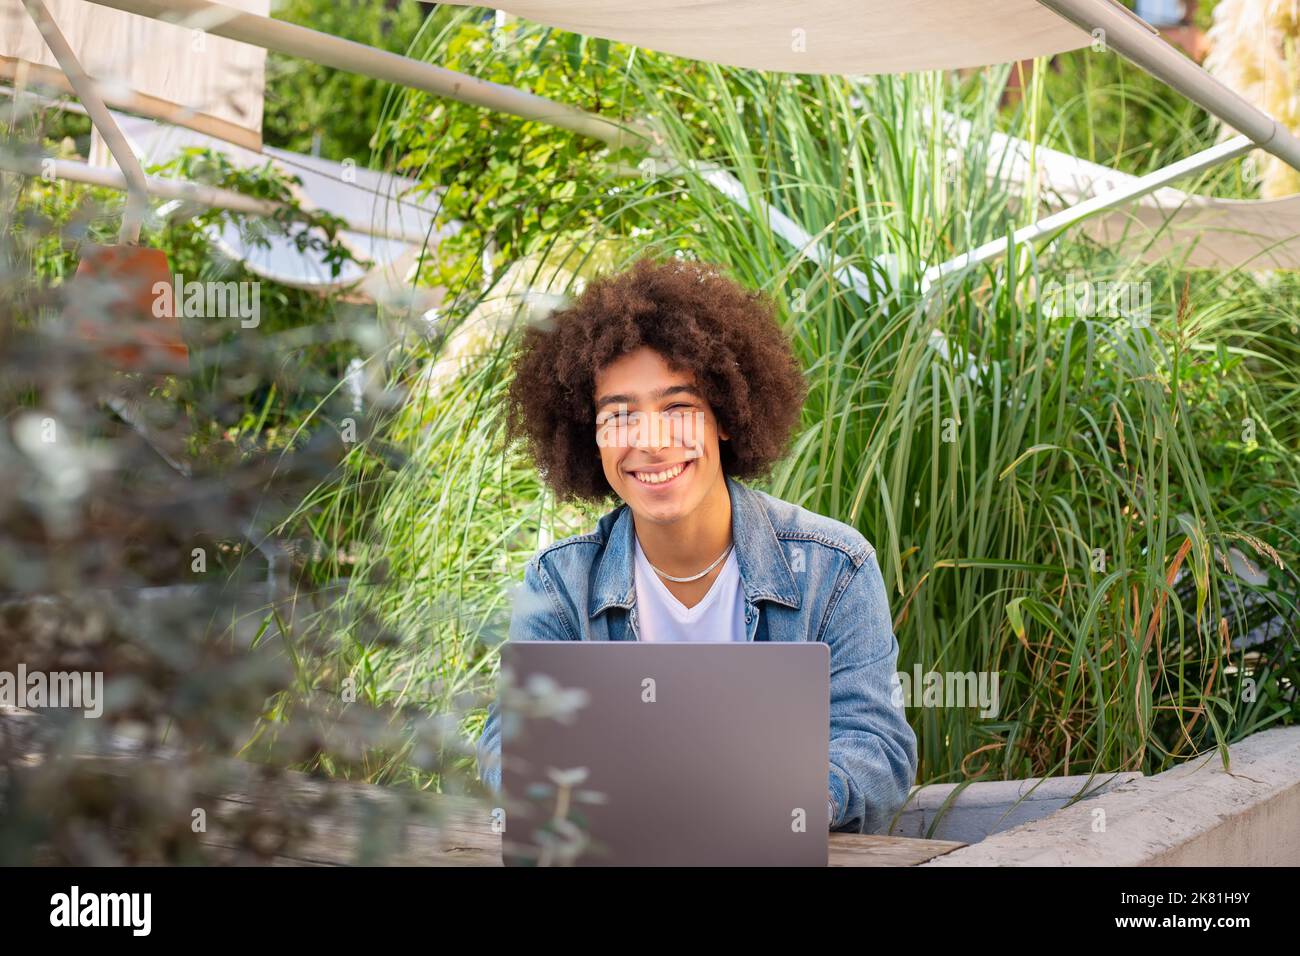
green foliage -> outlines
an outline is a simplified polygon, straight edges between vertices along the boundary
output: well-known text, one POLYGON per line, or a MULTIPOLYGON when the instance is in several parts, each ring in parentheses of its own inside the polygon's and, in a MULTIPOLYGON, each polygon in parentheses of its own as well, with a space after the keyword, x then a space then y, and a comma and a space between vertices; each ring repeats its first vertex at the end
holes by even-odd
MULTIPOLYGON (((312 395, 315 430, 288 450, 262 427, 234 437, 200 435, 198 448, 184 448, 185 418, 201 430, 244 408, 257 388, 280 373, 305 394, 318 388, 323 355, 304 355, 304 326, 322 310, 303 299, 300 314, 275 313, 268 286, 265 325, 233 331, 220 313, 187 330, 192 379, 121 367, 101 337, 85 335, 86 319, 132 338, 137 316, 116 307, 122 287, 114 275, 72 277, 85 243, 114 239, 122 195, 28 176, 0 176, 0 505, 0 671, 103 677, 102 713, 42 706, 0 716, 0 863, 77 865, 262 863, 302 853, 316 815, 338 815, 330 794, 313 798, 283 768, 324 752, 345 765, 355 750, 382 751, 394 736, 429 740, 424 754, 436 754, 437 728, 418 715, 342 707, 338 695, 304 700, 267 741, 248 740, 269 702, 294 682, 291 661, 316 651, 328 631, 284 639, 294 609, 283 602, 288 559, 262 532, 335 468, 344 444, 325 424, 333 410, 324 394, 312 395), (317 378, 294 376, 296 358, 317 378), (234 753, 264 762, 260 767, 230 759, 234 753), (202 383, 214 364, 222 374, 202 383)), ((170 220, 150 223, 143 240, 163 247, 190 279, 223 265, 203 230, 217 220, 173 205, 170 220)), ((400 800, 372 813, 360 828, 358 862, 376 862, 392 844, 374 839, 376 828, 399 834, 408 815, 400 800)), ((262 169, 245 174, 226 169, 220 182, 281 199, 287 186, 262 169)), ((33 135, 8 128, 4 147, 41 156, 49 145, 33 135)), ((270 398, 260 412, 262 422, 278 422, 270 398)), ((411 763, 432 769, 433 761, 416 753, 411 763)))
MULTIPOLYGON (((270 53, 267 58, 267 79, 263 132, 266 144, 302 153, 311 153, 318 145, 320 155, 340 162, 350 158, 363 167, 371 154, 371 138, 382 112, 386 85, 371 78, 322 66, 305 59, 270 53)), ((273 4, 272 17, 395 53, 405 54, 419 37, 427 6, 410 0, 390 4, 364 0, 285 0, 273 4)))
MULTIPOLYGON (((148 222, 141 242, 166 251, 171 270, 193 280, 259 283, 260 323, 256 332, 188 317, 182 323, 191 350, 203 354, 205 361, 191 363, 192 376, 169 385, 172 398, 191 415, 195 448, 219 456, 306 441, 311 431, 303 425, 318 415, 350 363, 372 345, 378 320, 373 307, 341 303, 337 297, 269 282, 221 253, 208 234, 213 227, 235 225, 246 241, 265 243, 272 233, 291 236, 298 247, 330 265, 334 273, 355 258, 337 236, 342 221, 321 211, 305 212, 291 189, 297 178, 280 176, 269 164, 253 169, 237 169, 221 153, 191 148, 150 174, 176 176, 283 204, 283 212, 261 220, 210 207, 182 206, 165 218, 148 222), (258 347, 244 350, 256 337, 258 347)), ((118 191, 32 177, 11 193, 12 207, 6 210, 13 244, 6 250, 12 275, 25 274, 34 287, 65 282, 74 273, 82 243, 114 243, 124 195, 118 191)), ((67 131, 53 110, 34 119, 24 134, 41 137, 48 131, 67 131)), ((74 141, 66 136, 61 142, 43 141, 52 154, 76 159, 74 141)))
MULTIPOLYGON (((688 178, 674 212, 689 221, 696 203, 715 226, 698 232, 694 247, 702 258, 730 264, 744 281, 780 294, 813 388, 806 410, 807 428, 771 486, 777 493, 856 525, 878 546, 895 605, 902 669, 997 671, 1003 679, 1002 715, 990 722, 959 709, 917 711, 924 780, 988 774, 1009 777, 1164 766, 1173 758, 1220 744, 1294 710, 1285 702, 1296 673, 1294 631, 1277 647, 1283 672, 1263 705, 1239 693, 1244 653, 1225 646, 1229 620, 1245 635, 1238 585, 1214 558, 1246 532, 1265 538, 1251 560, 1272 565, 1271 548, 1294 555, 1298 449, 1271 432, 1250 449, 1229 443, 1244 413, 1216 419, 1212 395, 1232 409, 1250 408, 1290 432, 1296 420, 1296 366, 1232 360, 1232 349, 1288 349, 1276 311, 1242 301, 1254 277, 1180 272, 1176 259, 1148 266, 1072 233, 1044 250, 1021 249, 940 289, 919 286, 921 268, 1002 233, 1010 219, 1006 192, 985 182, 988 87, 999 89, 998 71, 987 72, 973 97, 934 77, 876 78, 856 86, 862 102, 852 106, 841 79, 783 83, 763 101, 779 140, 719 117, 710 127, 727 146, 732 173, 867 275, 894 272, 866 302, 774 240, 758 217, 740 218, 701 181, 688 178), (1149 284, 1153 312, 1149 329, 1110 317, 1056 315, 1035 291, 1070 275, 1078 281, 1149 284), (943 108, 964 113, 975 130, 957 163, 943 161, 953 145, 926 117, 943 108), (1227 487, 1206 480, 1206 453, 1234 459, 1227 487), (1195 591, 1187 616, 1166 581, 1195 591), (1250 494, 1266 476, 1276 477, 1263 504, 1250 494), (847 131, 838 142, 823 142, 825 129, 847 131), (1207 353, 1228 356, 1207 370, 1207 353), (1100 549, 1105 571, 1092 570, 1100 549)), ((1292 618, 1295 573, 1274 566, 1271 588, 1279 614, 1292 618)), ((702 148, 706 135, 680 124, 677 151, 702 148)), ((1040 124, 1030 112, 1011 132, 1029 136, 1040 124)), ((720 69, 713 86, 725 90, 736 80, 720 69)))
MULTIPOLYGON (((429 283, 457 291, 482 279, 481 269, 465 270, 487 256, 496 267, 530 256, 557 242, 557 236, 589 234, 598 224, 628 212, 617 197, 592 188, 620 158, 603 143, 539 122, 409 90, 397 93, 375 138, 398 172, 418 177, 428 190, 441 190, 440 224, 459 223, 459 233, 443 242, 425 270, 429 283)), ((620 71, 610 63, 609 42, 532 28, 515 19, 497 28, 477 10, 454 9, 431 17, 426 54, 441 66, 492 82, 510 86, 619 121, 629 120, 628 89, 620 71)))
POLYGON ((306 441, 311 431, 302 425, 319 413, 323 400, 335 392, 350 360, 360 354, 366 328, 375 325, 374 309, 343 306, 338 297, 270 282, 220 252, 209 237, 215 228, 233 224, 246 243, 266 245, 271 234, 288 235, 299 249, 329 266, 333 276, 356 259, 338 237, 342 221, 320 210, 304 211, 292 190, 298 178, 280 175, 270 163, 247 169, 236 167, 220 152, 190 148, 155 171, 283 204, 276 216, 260 219, 209 207, 198 207, 166 220, 150 241, 167 251, 172 271, 200 281, 258 282, 260 309, 257 349, 247 348, 250 330, 191 318, 183 320, 187 338, 206 360, 192 364, 192 374, 181 396, 188 408, 205 408, 211 414, 195 417, 195 441, 200 448, 227 441, 247 451, 255 447, 282 447, 306 441))
POLYGON ((225 154, 206 148, 188 147, 167 163, 157 168, 158 174, 233 191, 252 198, 279 204, 280 208, 271 217, 255 218, 212 207, 199 209, 187 225, 202 227, 236 224, 243 239, 257 245, 269 247, 268 235, 273 232, 290 238, 299 252, 311 255, 329 267, 331 278, 337 278, 346 263, 360 261, 338 240, 338 233, 347 223, 322 209, 304 210, 291 187, 302 185, 298 177, 280 175, 269 159, 261 167, 247 168, 234 165, 225 154))
MULTIPOLYGON (((1021 214, 1004 188, 984 178, 992 129, 1033 137, 1101 94, 1072 87, 1062 105, 1045 79, 1009 118, 995 108, 1007 70, 985 70, 964 83, 934 76, 853 79, 758 75, 612 47, 610 71, 569 74, 563 60, 547 59, 555 34, 516 24, 509 65, 487 75, 580 102, 620 76, 621 116, 646 118, 664 133, 674 155, 716 161, 746 188, 748 209, 729 200, 696 170, 649 167, 645 177, 618 179, 592 146, 551 130, 553 170, 521 162, 526 124, 447 105, 417 169, 432 187, 481 150, 473 190, 457 192, 456 209, 480 236, 511 250, 524 278, 543 285, 555 273, 619 265, 646 251, 687 255, 726 265, 743 282, 777 296, 812 386, 802 434, 766 486, 777 494, 857 526, 876 544, 891 593, 904 670, 995 671, 1002 677, 1002 713, 988 721, 963 708, 916 708, 924 781, 1160 768, 1280 720, 1294 720, 1297 475, 1296 299, 1248 274, 1185 272, 1175 259, 1148 265, 1070 232, 1045 249, 1025 249, 931 289, 920 282, 926 267, 1003 233, 1021 214), (1036 291, 1065 278, 1149 285, 1150 328, 1104 316, 1064 316, 1036 291), (758 200, 788 215, 836 255, 834 270, 820 266, 773 234, 758 200), (1288 624, 1282 637, 1247 652, 1241 645, 1260 597, 1288 624), (1253 594, 1227 570, 1226 551, 1236 546, 1267 571, 1270 583, 1253 594), (547 191, 566 176, 582 209, 544 225, 547 191), (947 109, 973 123, 964 147, 929 118, 947 109), (862 296, 834 277, 843 268, 863 276, 862 296), (1240 440, 1243 417, 1261 424, 1251 444, 1240 440), (1246 676, 1259 683, 1257 696, 1242 692, 1246 676)), ((358 555, 345 605, 386 622, 396 640, 378 647, 345 631, 330 668, 345 668, 376 701, 419 699, 438 710, 490 685, 490 643, 504 635, 508 587, 538 544, 589 526, 592 513, 555 506, 526 461, 502 449, 497 415, 515 331, 526 320, 499 274, 483 288, 472 239, 441 267, 457 296, 449 305, 447 335, 408 349, 391 373, 411 398, 379 431, 410 456, 400 472, 351 471, 311 500, 345 537, 364 524, 373 534, 329 547, 358 555), (438 361, 460 371, 435 387, 425 377, 438 361), (368 518, 348 509, 379 481, 368 518), (457 347, 454 333, 476 327, 481 337, 457 347)), ((443 32, 439 60, 485 49, 481 26, 460 24, 443 32)), ((1132 145, 1183 148, 1167 130, 1135 139, 1115 128, 1110 149, 1133 159, 1132 145)), ((406 149, 428 113, 415 99, 388 126, 406 149)))

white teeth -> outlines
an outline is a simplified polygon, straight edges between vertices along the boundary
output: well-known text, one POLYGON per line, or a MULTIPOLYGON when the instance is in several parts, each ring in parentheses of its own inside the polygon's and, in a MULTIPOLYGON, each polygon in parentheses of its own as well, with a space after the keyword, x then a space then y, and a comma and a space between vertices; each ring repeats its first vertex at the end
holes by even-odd
POLYGON ((645 472, 634 472, 635 475, 641 482, 653 484, 662 483, 676 477, 684 468, 685 464, 679 464, 664 471, 655 473, 645 472))

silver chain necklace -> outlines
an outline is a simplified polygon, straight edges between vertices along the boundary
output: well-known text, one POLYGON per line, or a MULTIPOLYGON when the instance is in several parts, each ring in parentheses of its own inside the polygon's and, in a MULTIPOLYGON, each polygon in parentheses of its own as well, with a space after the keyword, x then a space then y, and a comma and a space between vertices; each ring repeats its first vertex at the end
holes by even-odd
POLYGON ((653 570, 662 577, 670 581, 678 583, 688 583, 699 579, 707 575, 720 563, 728 556, 734 547, 734 541, 718 558, 702 571, 695 575, 684 577, 676 577, 669 575, 656 567, 646 557, 646 561, 653 570))

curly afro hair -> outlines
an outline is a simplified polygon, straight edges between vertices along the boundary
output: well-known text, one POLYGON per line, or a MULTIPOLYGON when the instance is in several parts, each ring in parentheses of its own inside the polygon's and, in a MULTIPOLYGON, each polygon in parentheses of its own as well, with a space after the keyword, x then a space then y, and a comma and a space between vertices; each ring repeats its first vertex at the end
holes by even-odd
POLYGON ((613 493, 604 475, 596 439, 594 393, 596 373, 622 356, 645 346, 656 350, 673 370, 693 373, 696 383, 731 440, 719 444, 723 473, 739 478, 760 477, 784 454, 801 413, 807 386, 786 334, 777 321, 775 303, 760 292, 750 292, 713 266, 674 259, 658 260, 646 256, 619 274, 594 279, 573 303, 552 313, 544 325, 529 327, 522 336, 506 410, 507 440, 523 438, 543 478, 561 499, 600 501, 613 493))

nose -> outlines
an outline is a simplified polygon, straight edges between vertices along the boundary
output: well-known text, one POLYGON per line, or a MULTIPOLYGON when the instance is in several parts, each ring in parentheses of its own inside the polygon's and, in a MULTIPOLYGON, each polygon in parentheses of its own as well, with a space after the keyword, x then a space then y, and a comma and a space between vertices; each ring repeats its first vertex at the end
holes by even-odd
POLYGON ((670 447, 675 443, 670 427, 660 414, 635 412, 628 418, 627 441, 628 446, 647 452, 657 452, 666 447, 670 447))
POLYGON ((666 415, 662 414, 649 415, 649 431, 647 447, 652 450, 658 451, 666 447, 672 447, 673 439, 671 432, 671 424, 666 415))

